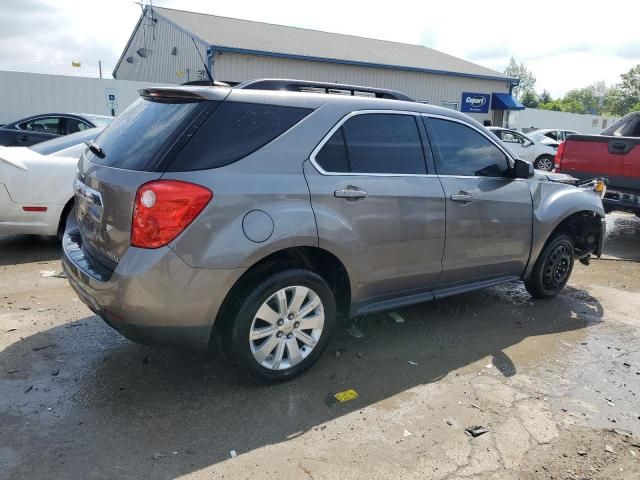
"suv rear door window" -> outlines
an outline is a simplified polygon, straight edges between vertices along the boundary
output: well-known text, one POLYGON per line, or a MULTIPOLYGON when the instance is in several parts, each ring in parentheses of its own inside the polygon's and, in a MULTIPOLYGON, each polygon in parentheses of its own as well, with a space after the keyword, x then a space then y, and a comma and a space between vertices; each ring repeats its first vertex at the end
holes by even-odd
POLYGON ((226 101, 222 103, 203 123, 168 168, 169 171, 189 171, 215 168, 230 164, 245 157, 264 146, 285 132, 312 112, 312 109, 272 105, 235 102, 226 101))
POLYGON ((433 131, 439 152, 436 162, 437 173, 441 175, 476 176, 500 177, 508 175, 510 168, 506 155, 494 144, 490 140, 473 129, 460 123, 441 119, 430 118, 428 121, 433 131))
POLYGON ((426 174, 426 166, 423 148, 415 116, 400 114, 372 114, 358 114, 348 119, 330 138, 316 156, 316 160, 322 169, 328 172, 357 173, 410 174, 426 174))

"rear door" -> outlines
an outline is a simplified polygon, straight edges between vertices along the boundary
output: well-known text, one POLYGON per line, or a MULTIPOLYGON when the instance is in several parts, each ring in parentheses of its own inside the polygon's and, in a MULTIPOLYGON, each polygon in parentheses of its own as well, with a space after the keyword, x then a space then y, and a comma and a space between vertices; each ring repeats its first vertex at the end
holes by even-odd
POLYGON ((441 272, 441 261, 444 242, 444 194, 437 177, 428 174, 427 165, 432 163, 426 143, 426 134, 417 114, 388 111, 370 112, 357 112, 346 117, 334 128, 314 151, 305 169, 318 229, 320 246, 334 252, 346 263, 352 278, 352 301, 358 306, 401 294, 430 292, 441 272))
POLYGON ((511 178, 511 166, 505 151, 492 139, 479 129, 465 122, 445 117, 431 116, 425 119, 428 126, 430 138, 435 144, 434 152, 436 169, 443 186, 446 197, 446 239, 443 260, 443 271, 438 283, 438 290, 459 287, 476 282, 489 281, 501 278, 521 276, 529 258, 532 230, 532 200, 527 180, 511 178))

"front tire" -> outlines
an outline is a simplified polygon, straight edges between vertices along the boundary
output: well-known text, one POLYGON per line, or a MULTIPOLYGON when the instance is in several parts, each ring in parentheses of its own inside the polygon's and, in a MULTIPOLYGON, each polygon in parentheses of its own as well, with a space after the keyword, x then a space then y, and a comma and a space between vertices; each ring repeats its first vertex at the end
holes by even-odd
POLYGON ((525 282, 525 287, 532 297, 542 299, 555 297, 564 287, 567 283, 572 272, 574 261, 574 241, 568 234, 558 234, 549 241, 538 258, 530 277, 525 282))
POLYGON ((539 170, 548 171, 552 171, 554 167, 554 158, 548 155, 542 155, 534 161, 534 168, 539 170))
POLYGON ((290 269, 273 274, 250 289, 247 294, 237 300, 235 307, 230 309, 227 327, 223 335, 223 348, 230 360, 251 379, 258 383, 274 383, 292 379, 312 366, 324 351, 334 330, 336 321, 336 305, 333 292, 322 277, 311 271, 303 269, 290 269))

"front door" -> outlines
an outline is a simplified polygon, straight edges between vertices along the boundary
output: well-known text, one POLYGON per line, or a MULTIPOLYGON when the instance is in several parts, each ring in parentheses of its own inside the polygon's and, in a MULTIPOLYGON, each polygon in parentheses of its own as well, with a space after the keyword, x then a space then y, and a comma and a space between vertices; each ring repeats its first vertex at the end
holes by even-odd
POLYGON ((532 199, 527 180, 511 178, 511 165, 504 151, 486 134, 466 123, 442 118, 427 118, 430 129, 431 139, 437 145, 434 149, 436 168, 446 196, 446 239, 443 260, 443 271, 438 283, 437 289, 455 288, 467 284, 510 277, 521 277, 528 261, 531 243, 532 227, 532 199))
POLYGON ((354 309, 400 295, 423 294, 431 291, 441 271, 441 262, 444 243, 445 213, 444 196, 441 184, 436 176, 428 176, 423 143, 427 141, 419 115, 390 113, 362 113, 351 117, 330 132, 328 140, 320 145, 311 156, 311 162, 306 162, 304 171, 309 187, 319 235, 319 246, 333 252, 344 261, 351 278, 354 309))

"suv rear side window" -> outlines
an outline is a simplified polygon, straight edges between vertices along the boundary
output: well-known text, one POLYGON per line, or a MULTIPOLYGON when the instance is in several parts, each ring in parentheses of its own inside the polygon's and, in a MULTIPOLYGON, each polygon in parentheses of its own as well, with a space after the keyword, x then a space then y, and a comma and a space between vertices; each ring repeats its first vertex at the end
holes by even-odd
POLYGON ((100 158, 87 150, 86 155, 92 162, 111 167, 132 170, 154 170, 160 159, 176 138, 176 134, 189 116, 197 107, 200 103, 169 103, 146 100, 141 98, 132 103, 128 108, 112 121, 108 127, 99 135, 95 142, 104 151, 104 157, 100 158))
POLYGON ((494 144, 478 132, 471 128, 457 122, 430 118, 428 121, 434 133, 440 154, 436 160, 437 173, 441 175, 478 176, 498 177, 507 176, 510 169, 506 155, 494 144))
POLYGON ((168 171, 189 171, 215 168, 230 164, 247 156, 270 142, 293 126, 312 112, 312 109, 260 104, 233 102, 223 102, 200 127, 169 166, 168 171))
POLYGON ((400 114, 382 114, 373 113, 356 115, 350 118, 333 134, 316 156, 316 160, 323 170, 330 172, 355 173, 426 174, 426 166, 423 148, 415 116, 400 114))

